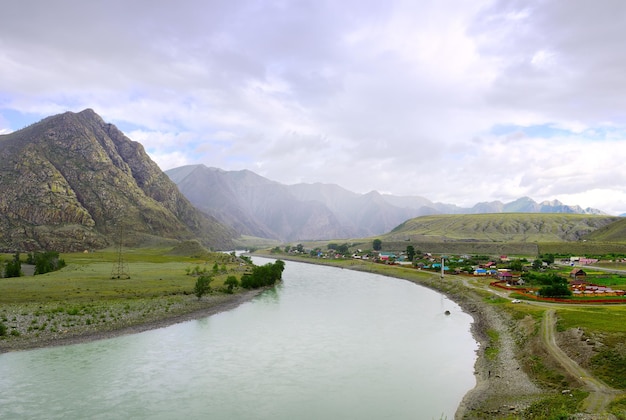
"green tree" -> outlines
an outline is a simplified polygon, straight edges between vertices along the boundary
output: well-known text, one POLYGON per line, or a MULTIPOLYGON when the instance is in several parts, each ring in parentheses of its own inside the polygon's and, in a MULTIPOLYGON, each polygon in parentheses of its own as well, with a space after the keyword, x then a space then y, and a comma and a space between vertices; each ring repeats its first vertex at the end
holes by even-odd
POLYGON ((511 270, 521 272, 523 269, 523 264, 521 260, 517 259, 510 262, 509 267, 511 270))
POLYGON ((349 248, 348 244, 344 243, 345 244, 340 245, 337 247, 337 251, 341 254, 345 255, 348 254, 349 250, 349 248))
POLYGON ((572 293, 569 289, 567 283, 554 283, 556 284, 549 285, 542 287, 539 291, 539 296, 550 297, 568 297, 572 295, 572 293))
POLYGON ((408 245, 406 249, 407 257, 409 261, 413 261, 414 258, 416 254, 415 251, 414 247, 412 245, 408 245))
POLYGON ((262 266, 254 266, 251 273, 243 275, 241 279, 241 287, 248 289, 264 287, 273 285, 282 278, 282 271, 283 273, 285 262, 278 260, 274 263, 269 263, 262 266))
POLYGON ((239 282, 235 276, 231 275, 232 276, 228 276, 226 280, 224 281, 224 285, 227 286, 227 292, 232 294, 233 293, 233 289, 239 286, 239 282))
POLYGON ((199 277, 196 282, 194 289, 194 293, 198 298, 199 301, 203 296, 211 291, 210 283, 214 280, 211 276, 204 275, 199 277))
POLYGON ((382 248, 382 241, 379 239, 374 239, 372 243, 373 249, 373 250, 378 251, 380 251, 382 248))
POLYGON ((36 252, 28 254, 27 263, 35 265, 35 269, 34 274, 43 274, 54 271, 58 270, 66 266, 65 261, 59 257, 59 253, 55 251, 48 251, 44 252, 36 252))
POLYGON ((12 260, 6 263, 4 277, 18 277, 22 276, 20 256, 19 252, 16 252, 12 260))

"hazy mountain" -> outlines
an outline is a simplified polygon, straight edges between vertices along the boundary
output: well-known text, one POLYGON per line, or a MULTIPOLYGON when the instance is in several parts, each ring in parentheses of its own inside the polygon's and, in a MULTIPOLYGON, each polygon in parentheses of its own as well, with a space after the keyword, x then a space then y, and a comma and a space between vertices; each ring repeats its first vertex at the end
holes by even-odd
POLYGON ((409 219, 424 215, 451 214, 499 213, 506 212, 603 214, 597 210, 564 205, 558 201, 538 203, 527 197, 505 204, 498 201, 478 204, 471 208, 463 208, 452 204, 436 203, 419 196, 409 197, 384 195, 375 191, 365 194, 358 194, 333 184, 305 184, 285 185, 264 178, 250 171, 226 171, 201 165, 192 165, 165 171, 194 205, 242 234, 278 239, 285 241, 368 237, 385 233, 409 219))
POLYGON ((147 155, 140 144, 129 139, 113 125, 105 123, 94 111, 88 109, 78 113, 66 113, 50 117, 21 130, 0 137, 0 248, 6 250, 25 250, 48 249, 63 251, 99 248, 116 243, 121 227, 126 243, 137 243, 152 238, 186 239, 199 238, 205 245, 220 248, 230 247, 235 234, 214 219, 200 213, 179 191, 176 186, 147 155))
POLYGON ((319 201, 297 199, 290 191, 289 187, 267 179, 247 170, 237 171, 225 171, 200 165, 192 165, 166 171, 167 174, 196 207, 236 230, 240 234, 289 241, 301 239, 320 239, 349 236, 349 230, 342 226, 335 214, 319 201))

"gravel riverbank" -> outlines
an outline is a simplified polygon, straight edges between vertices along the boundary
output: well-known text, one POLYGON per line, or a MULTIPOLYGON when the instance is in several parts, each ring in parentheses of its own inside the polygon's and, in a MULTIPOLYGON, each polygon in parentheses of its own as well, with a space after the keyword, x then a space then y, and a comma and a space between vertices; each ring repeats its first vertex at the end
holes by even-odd
POLYGON ((265 289, 255 289, 231 295, 223 294, 208 296, 199 301, 193 294, 174 301, 164 301, 160 299, 134 301, 132 303, 117 302, 82 308, 73 313, 73 308, 65 308, 64 312, 59 312, 56 307, 47 308, 39 306, 38 312, 20 306, 9 309, 3 313, 9 326, 24 324, 38 325, 38 328, 16 336, 3 337, 0 341, 0 353, 52 346, 66 345, 103 339, 160 328, 186 321, 202 318, 233 309, 260 294, 265 289), (44 329, 40 323, 50 324, 44 329))

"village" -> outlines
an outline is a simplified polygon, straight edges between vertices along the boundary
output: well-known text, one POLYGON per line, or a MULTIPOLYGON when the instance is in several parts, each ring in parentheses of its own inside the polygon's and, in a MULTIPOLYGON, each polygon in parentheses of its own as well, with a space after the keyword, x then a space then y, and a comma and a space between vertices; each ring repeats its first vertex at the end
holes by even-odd
POLYGON ((418 250, 409 245, 405 251, 396 252, 356 249, 350 253, 348 244, 341 245, 329 244, 327 251, 320 248, 306 249, 300 244, 295 247, 275 248, 273 252, 283 252, 320 259, 345 260, 349 259, 396 266, 440 273, 442 277, 448 275, 457 275, 488 279, 491 287, 508 290, 516 304, 524 300, 543 300, 579 303, 624 303, 626 299, 626 271, 604 268, 600 265, 625 263, 625 258, 600 259, 583 256, 568 256, 556 257, 550 254, 531 259, 521 257, 474 255, 438 255, 418 250))

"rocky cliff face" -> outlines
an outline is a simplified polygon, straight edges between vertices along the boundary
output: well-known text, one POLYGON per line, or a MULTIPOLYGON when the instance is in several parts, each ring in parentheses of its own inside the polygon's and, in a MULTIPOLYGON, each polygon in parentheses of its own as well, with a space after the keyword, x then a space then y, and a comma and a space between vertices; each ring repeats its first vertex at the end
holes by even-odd
POLYGON ((199 238, 206 245, 216 248, 230 248, 234 232, 195 209, 170 180, 149 157, 140 144, 129 139, 113 125, 105 123, 96 113, 89 109, 78 113, 67 113, 47 118, 22 130, 0 137, 0 244, 0 248, 8 250, 54 249, 62 251, 98 248, 113 244, 121 227, 127 242, 136 244, 150 237, 181 239, 199 238))

